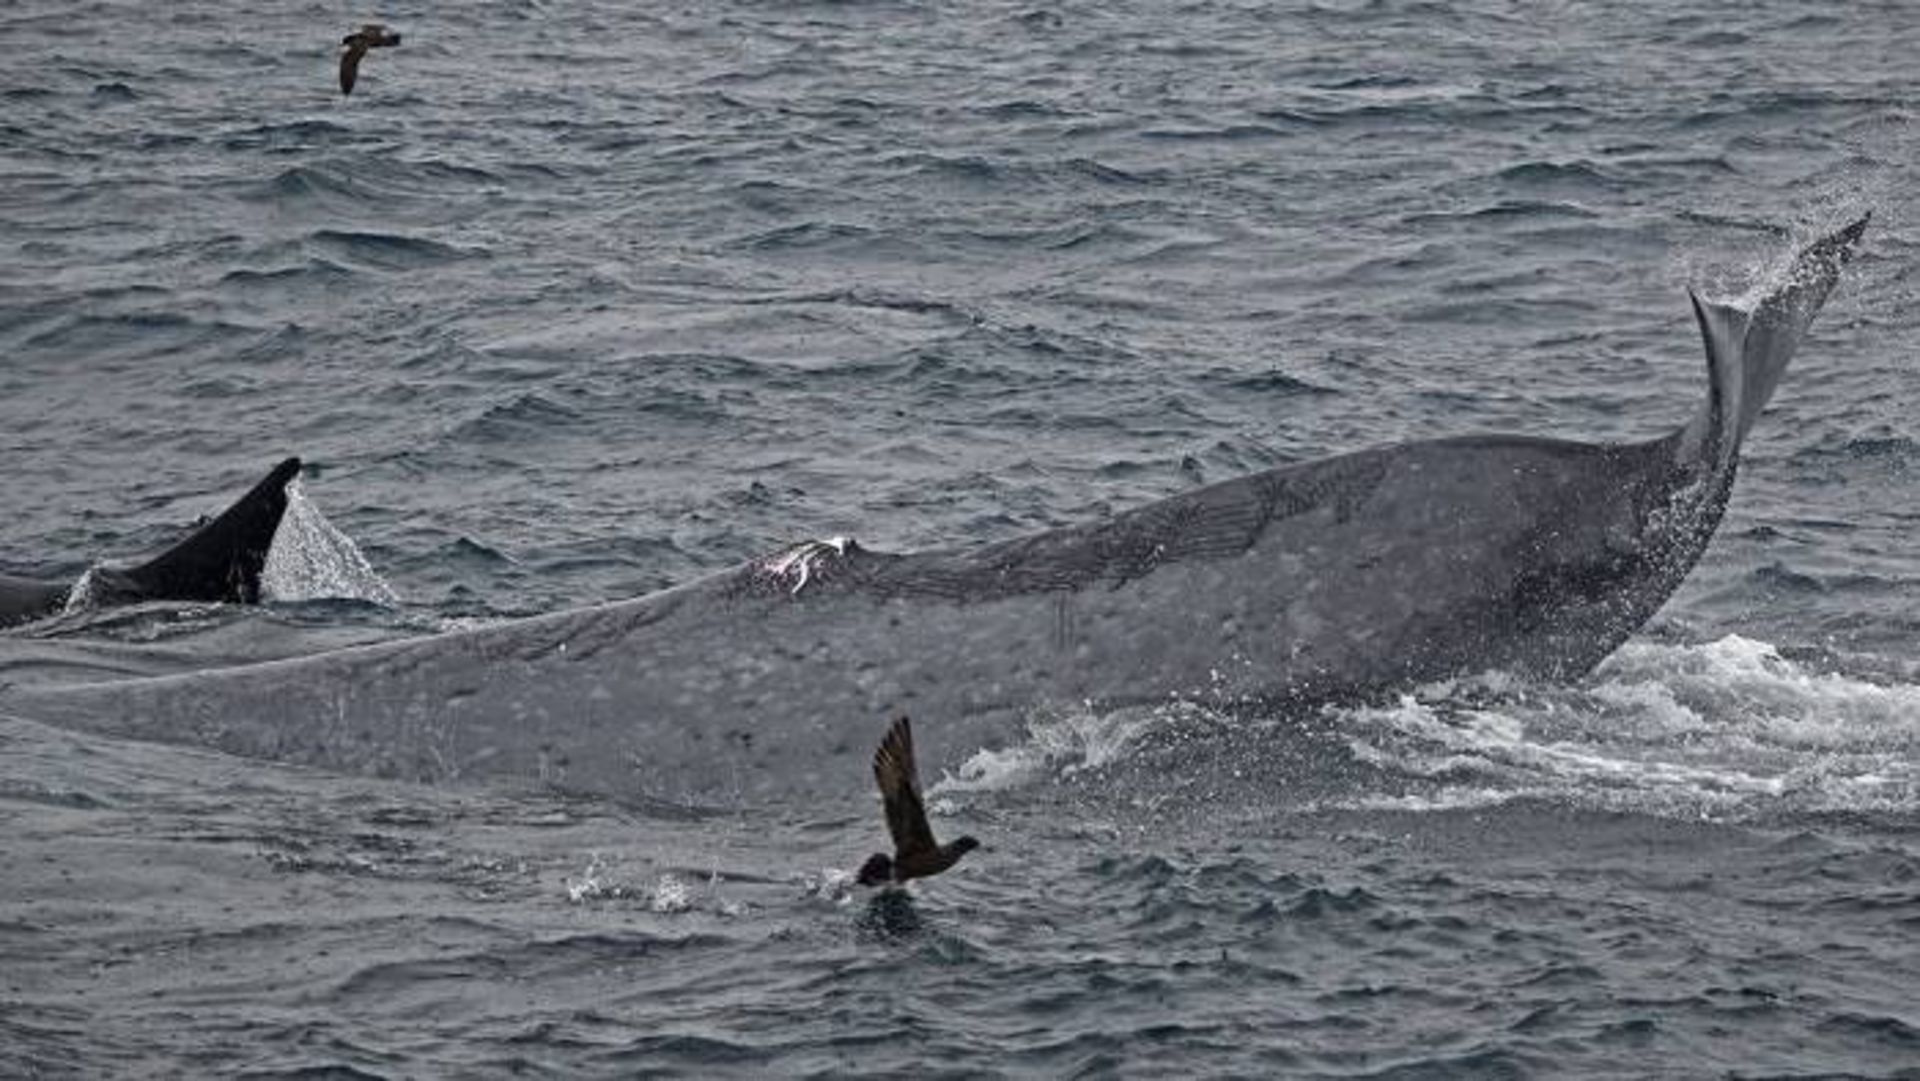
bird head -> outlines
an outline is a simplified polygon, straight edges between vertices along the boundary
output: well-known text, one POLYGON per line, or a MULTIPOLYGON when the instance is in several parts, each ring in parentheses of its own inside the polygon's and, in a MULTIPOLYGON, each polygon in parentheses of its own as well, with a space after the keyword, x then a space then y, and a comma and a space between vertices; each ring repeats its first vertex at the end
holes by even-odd
POLYGON ((883 884, 891 880, 893 872, 892 858, 883 853, 875 853, 863 864, 855 881, 862 886, 870 886, 883 884))
POLYGON ((951 844, 952 851, 958 856, 980 847, 980 842, 971 835, 963 835, 954 840, 951 844))

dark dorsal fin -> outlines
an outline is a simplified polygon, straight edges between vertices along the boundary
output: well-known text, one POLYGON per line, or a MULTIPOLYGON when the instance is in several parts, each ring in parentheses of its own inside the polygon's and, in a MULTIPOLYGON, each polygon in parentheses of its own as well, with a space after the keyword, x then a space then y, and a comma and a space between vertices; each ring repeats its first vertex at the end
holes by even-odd
POLYGON ((300 459, 289 457, 219 516, 199 528, 192 535, 150 561, 125 573, 143 596, 168 599, 256 603, 260 597, 260 575, 287 504, 286 487, 301 470, 300 459))

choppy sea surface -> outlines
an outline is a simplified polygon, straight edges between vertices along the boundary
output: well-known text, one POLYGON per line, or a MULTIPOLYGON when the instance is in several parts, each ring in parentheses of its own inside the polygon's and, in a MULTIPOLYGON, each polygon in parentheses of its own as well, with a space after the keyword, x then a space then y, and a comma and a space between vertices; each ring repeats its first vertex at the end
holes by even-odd
POLYGON ((1699 7, 1645 2, 567 3, 158 5, 11 0, 0 23, 0 572, 63 578, 162 547, 291 453, 308 460, 269 605, 84 611, 0 636, 0 684, 193 670, 632 597, 816 535, 849 534, 883 550, 988 541, 1097 516, 1254 469, 1395 440, 1492 429, 1600 440, 1650 437, 1683 421, 1705 390, 1685 288, 1735 294, 1792 242, 1870 208, 1872 232, 1750 439, 1728 518, 1690 582, 1642 633, 1578 686, 1536 686, 1496 672, 1375 706, 1292 716, 1220 716, 1195 707, 1033 714, 1029 736, 928 777, 937 831, 980 835, 988 847, 905 898, 848 889, 847 874, 883 837, 863 770, 844 799, 678 815, 509 785, 426 786, 343 776, 0 718, 0 1076, 1920 1076, 1920 545, 1916 544, 1915 98, 1920 6, 1773 0, 1699 7), (405 39, 367 57, 351 98, 334 85, 339 36, 376 15, 405 39))

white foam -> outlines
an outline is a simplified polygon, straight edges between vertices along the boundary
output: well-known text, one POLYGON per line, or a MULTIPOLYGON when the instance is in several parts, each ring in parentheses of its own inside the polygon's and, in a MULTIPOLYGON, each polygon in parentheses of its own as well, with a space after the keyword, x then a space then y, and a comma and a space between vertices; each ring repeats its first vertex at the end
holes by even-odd
MULTIPOLYGON (((1539 684, 1497 673, 1422 686, 1387 706, 1330 710, 1309 720, 1315 729, 1330 724, 1353 759, 1387 775, 1387 788, 1356 775, 1357 790, 1315 806, 1436 810, 1488 806, 1523 797, 1684 817, 1750 816, 1774 809, 1833 811, 1920 809, 1920 685, 1876 680, 1796 663, 1766 642, 1730 636, 1697 646, 1634 642, 1619 651, 1584 685, 1539 684)), ((1149 708, 1042 710, 1029 716, 1024 737, 1011 745, 978 751, 929 789, 936 813, 953 809, 952 795, 1017 789, 1112 765, 1189 728, 1261 729, 1260 739, 1237 741, 1235 753, 1294 755, 1305 719, 1297 715, 1222 715, 1195 702, 1179 701, 1149 708)))
POLYGON ((1026 740, 1001 749, 982 749, 961 764, 956 774, 945 775, 929 789, 933 793, 996 791, 1022 786, 1049 776, 1070 776, 1082 770, 1097 768, 1124 758, 1141 737, 1154 729, 1205 714, 1205 708, 1182 700, 1162 705, 1120 708, 1101 713, 1089 708, 1037 711, 1029 716, 1026 740))
MULTIPOLYGON (((1413 798, 1436 807, 1484 799, 1487 788, 1568 798, 1575 801, 1682 814, 1739 814, 1781 805, 1820 810, 1911 809, 1920 805, 1920 686, 1876 683, 1839 672, 1814 672, 1784 658, 1768 643, 1732 636, 1699 646, 1632 643, 1603 666, 1588 689, 1543 688, 1505 702, 1467 706, 1423 690, 1388 707, 1344 711, 1351 752, 1363 762, 1442 783, 1440 789, 1413 798)), ((1377 806, 1379 799, 1356 794, 1356 802, 1377 806)))

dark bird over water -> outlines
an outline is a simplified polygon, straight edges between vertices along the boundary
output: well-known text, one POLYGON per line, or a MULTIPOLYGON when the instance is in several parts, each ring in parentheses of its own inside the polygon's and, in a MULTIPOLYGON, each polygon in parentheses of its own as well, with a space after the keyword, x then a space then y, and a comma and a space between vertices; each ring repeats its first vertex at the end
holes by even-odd
POLYGON ((343 95, 350 94, 356 81, 359 63, 369 48, 396 46, 402 41, 398 33, 388 33, 383 24, 365 24, 359 30, 344 37, 339 69, 339 79, 343 95))
POLYGON ((913 748, 910 720, 904 715, 894 722, 874 755, 873 770, 882 798, 895 852, 891 858, 883 852, 872 855, 861 868, 857 881, 864 887, 935 875, 953 866, 967 852, 979 846, 975 838, 965 835, 946 845, 939 844, 933 836, 922 801, 913 748))

